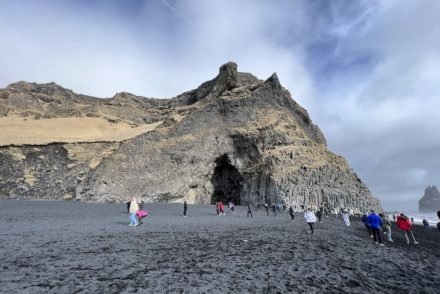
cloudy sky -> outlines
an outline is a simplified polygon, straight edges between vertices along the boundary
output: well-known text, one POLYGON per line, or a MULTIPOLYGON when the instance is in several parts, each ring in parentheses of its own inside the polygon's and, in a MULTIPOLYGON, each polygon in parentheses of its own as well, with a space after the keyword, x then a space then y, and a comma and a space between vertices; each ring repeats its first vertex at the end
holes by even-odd
POLYGON ((90 0, 66 1, 0 0, 0 88, 20 80, 43 83, 53 81, 76 92, 101 97, 111 97, 117 92, 126 91, 149 97, 171 97, 190 89, 215 76, 220 65, 228 61, 237 61, 240 71, 251 72, 263 80, 276 71, 282 83, 309 112, 313 120, 323 130, 331 150, 345 157, 386 209, 415 208, 427 185, 440 185, 440 3, 436 0, 331 0, 254 1, 248 0, 142 0, 98 1, 90 0))

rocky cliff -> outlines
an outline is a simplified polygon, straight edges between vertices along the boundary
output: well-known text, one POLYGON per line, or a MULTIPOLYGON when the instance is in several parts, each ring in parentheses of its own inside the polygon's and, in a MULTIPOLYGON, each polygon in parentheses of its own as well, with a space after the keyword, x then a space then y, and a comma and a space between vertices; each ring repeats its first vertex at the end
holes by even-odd
POLYGON ((191 203, 211 203, 218 200, 233 201, 239 204, 282 201, 298 210, 303 206, 326 206, 330 211, 344 207, 363 212, 370 208, 380 209, 380 204, 343 158, 328 151, 322 132, 312 122, 306 110, 296 103, 282 86, 275 74, 263 81, 250 74, 237 72, 237 64, 227 63, 221 67, 218 76, 195 89, 170 99, 149 99, 122 92, 109 99, 99 99, 74 93, 55 84, 35 84, 20 82, 0 90, 0 146, 0 196, 5 197, 20 197, 54 199, 74 199, 84 201, 125 201, 133 196, 148 201, 187 201, 191 203))
POLYGON ((419 212, 435 212, 440 211, 440 193, 438 190, 436 186, 428 186, 425 190, 425 192, 423 196, 419 201, 419 212))

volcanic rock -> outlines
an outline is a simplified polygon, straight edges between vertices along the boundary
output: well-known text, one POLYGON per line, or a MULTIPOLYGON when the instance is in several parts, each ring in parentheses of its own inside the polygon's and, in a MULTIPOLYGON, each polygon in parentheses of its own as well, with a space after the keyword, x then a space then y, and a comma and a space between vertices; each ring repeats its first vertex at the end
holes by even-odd
POLYGON ((134 196, 145 201, 168 202, 211 203, 218 201, 232 201, 238 204, 283 202, 297 210, 305 206, 322 206, 333 212, 343 207, 362 213, 371 208, 380 210, 380 204, 343 158, 328 151, 324 137, 319 128, 313 124, 306 110, 293 100, 288 91, 282 87, 276 74, 263 81, 248 73, 237 72, 237 64, 231 62, 221 66, 217 77, 192 90, 171 99, 150 99, 127 93, 119 93, 112 98, 100 99, 78 94, 54 84, 15 83, 0 91, 0 109, 7 109, 0 113, 0 162, 0 196, 11 197, 58 199, 71 199, 96 202, 122 202, 134 196))
POLYGON ((436 212, 440 210, 440 193, 437 188, 436 186, 428 186, 425 190, 424 196, 419 200, 419 212, 436 212))

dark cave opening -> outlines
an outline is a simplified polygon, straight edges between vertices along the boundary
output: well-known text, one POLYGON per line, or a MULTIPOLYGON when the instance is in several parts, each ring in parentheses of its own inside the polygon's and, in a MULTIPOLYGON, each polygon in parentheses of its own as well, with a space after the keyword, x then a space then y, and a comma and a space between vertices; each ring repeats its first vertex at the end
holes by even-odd
POLYGON ((226 204, 232 202, 236 205, 240 205, 240 198, 243 188, 242 184, 243 180, 242 176, 237 169, 237 168, 232 165, 227 155, 226 154, 218 158, 217 158, 215 162, 216 164, 213 175, 211 179, 211 182, 214 188, 214 191, 211 197, 211 203, 214 204, 219 201, 221 201, 226 204))

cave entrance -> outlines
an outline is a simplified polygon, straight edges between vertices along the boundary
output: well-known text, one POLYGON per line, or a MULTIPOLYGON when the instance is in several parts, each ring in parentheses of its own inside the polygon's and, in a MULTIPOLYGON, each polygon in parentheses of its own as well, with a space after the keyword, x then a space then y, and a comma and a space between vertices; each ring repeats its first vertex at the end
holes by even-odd
POLYGON ((221 201, 226 204, 232 202, 236 205, 240 205, 240 198, 243 188, 242 184, 243 178, 237 169, 237 168, 232 165, 227 155, 226 154, 216 159, 215 164, 216 164, 213 175, 211 179, 211 182, 214 188, 214 191, 211 197, 211 204, 215 204, 216 202, 221 201))

